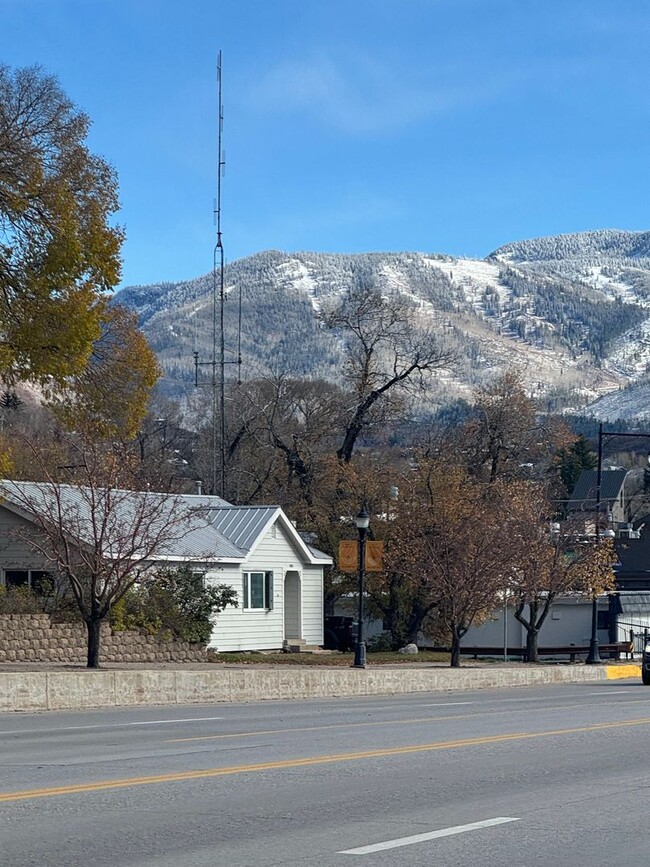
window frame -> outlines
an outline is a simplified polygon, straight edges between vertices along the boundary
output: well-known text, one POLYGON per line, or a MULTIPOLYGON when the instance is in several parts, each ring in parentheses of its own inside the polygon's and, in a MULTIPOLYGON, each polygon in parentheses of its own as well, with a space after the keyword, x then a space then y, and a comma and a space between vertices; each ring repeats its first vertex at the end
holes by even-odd
POLYGON ((20 568, 2 568, 2 585, 5 589, 14 588, 27 587, 33 592, 42 594, 42 590, 34 586, 34 580, 41 581, 52 578, 52 574, 47 570, 40 569, 20 568), (28 579, 23 583, 9 583, 7 577, 7 573, 26 573, 28 579))
POLYGON ((242 592, 243 596, 242 607, 242 611, 269 611, 273 610, 273 578, 274 574, 272 570, 255 569, 242 572, 242 592), (262 576, 262 605, 252 605, 253 599, 253 587, 252 576, 262 576))

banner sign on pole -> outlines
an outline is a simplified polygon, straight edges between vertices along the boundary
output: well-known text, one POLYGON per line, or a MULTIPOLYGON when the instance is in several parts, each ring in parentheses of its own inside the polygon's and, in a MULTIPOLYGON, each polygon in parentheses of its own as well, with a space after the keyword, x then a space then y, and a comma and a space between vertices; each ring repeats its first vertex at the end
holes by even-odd
MULTIPOLYGON (((340 540, 339 547, 338 567, 340 572, 354 572, 358 571, 358 558, 359 542, 356 540, 340 540)), ((366 541, 366 547, 365 570, 369 572, 378 572, 383 571, 383 541, 366 541)))

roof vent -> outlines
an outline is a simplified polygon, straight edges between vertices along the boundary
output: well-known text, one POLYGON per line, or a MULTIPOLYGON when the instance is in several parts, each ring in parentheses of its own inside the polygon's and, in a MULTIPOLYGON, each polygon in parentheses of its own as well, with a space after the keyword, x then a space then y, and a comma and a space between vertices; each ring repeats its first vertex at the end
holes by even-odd
POLYGON ((196 479, 198 480, 195 480, 195 486, 196 490, 195 491, 197 495, 202 495, 202 482, 200 479, 196 479))

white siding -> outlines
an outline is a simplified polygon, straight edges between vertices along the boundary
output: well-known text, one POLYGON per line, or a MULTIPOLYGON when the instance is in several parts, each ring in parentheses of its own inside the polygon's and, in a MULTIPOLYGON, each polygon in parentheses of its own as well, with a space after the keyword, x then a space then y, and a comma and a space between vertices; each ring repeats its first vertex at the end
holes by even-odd
POLYGON ((48 564, 41 555, 33 551, 27 542, 17 537, 16 530, 34 527, 29 522, 5 508, 0 506, 0 581, 2 569, 47 569, 48 564))
POLYGON ((302 571, 302 621, 303 637, 308 645, 322 645, 324 640, 324 603, 323 566, 305 565, 302 571))
POLYGON ((295 570, 300 574, 302 586, 302 602, 303 638, 310 644, 323 644, 323 567, 303 564, 301 555, 289 539, 278 521, 275 539, 270 528, 246 563, 240 566, 229 566, 209 571, 208 577, 216 583, 228 584, 236 589, 239 599, 239 608, 229 607, 218 616, 210 647, 220 651, 271 650, 281 648, 284 640, 284 576, 286 571, 295 570), (270 571, 274 572, 274 606, 272 610, 244 610, 242 604, 244 571, 270 571))
MULTIPOLYGON (((539 647, 563 646, 573 644, 584 646, 589 643, 591 628, 591 601, 587 598, 561 598, 552 605, 551 610, 539 633, 539 647)), ((492 647, 502 647, 504 642, 503 608, 494 610, 490 619, 480 626, 471 628, 462 640, 462 646, 480 645, 492 647)), ((514 609, 508 606, 507 637, 509 646, 524 646, 526 642, 526 630, 514 617, 514 609)), ((599 630, 598 635, 600 641, 607 641, 607 630, 599 630)), ((606 603, 601 602, 599 606, 600 610, 606 610, 606 603)), ((523 614, 528 615, 527 607, 523 614)))
MULTIPOLYGON (((584 646, 589 643, 591 626, 591 601, 587 598, 568 598, 562 597, 554 603, 539 633, 539 647, 563 646, 573 644, 584 646)), ((499 651, 504 647, 504 637, 510 647, 523 647, 526 643, 526 632, 523 626, 514 616, 514 608, 510 605, 507 610, 507 627, 504 631, 503 607, 494 610, 490 618, 480 625, 471 627, 461 641, 463 647, 480 646, 492 648, 499 651)), ((334 613, 357 617, 356 599, 338 599, 334 613)), ((365 636, 367 640, 383 632, 382 620, 367 618, 364 624, 365 636)), ((599 642, 608 643, 608 630, 598 630, 599 642)), ((599 610, 606 610, 608 604, 601 600, 599 604, 599 610)), ((619 634, 619 640, 627 640, 630 634, 619 634)), ((430 644, 432 639, 424 634, 424 644, 430 644)), ((638 621, 636 614, 633 618, 638 621)))

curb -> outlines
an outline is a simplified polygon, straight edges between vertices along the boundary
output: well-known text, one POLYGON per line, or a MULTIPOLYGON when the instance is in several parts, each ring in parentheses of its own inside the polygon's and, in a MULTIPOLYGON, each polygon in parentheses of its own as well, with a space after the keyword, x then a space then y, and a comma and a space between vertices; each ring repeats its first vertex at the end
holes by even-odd
POLYGON ((622 665, 484 669, 419 668, 415 669, 372 667, 364 670, 295 668, 192 670, 127 670, 0 672, 0 712, 91 709, 90 708, 234 702, 404 694, 472 689, 594 682, 622 678, 640 678, 640 665, 622 665))
POLYGON ((614 666, 612 665, 605 667, 606 679, 613 680, 628 678, 641 678, 641 665, 629 663, 614 666))

